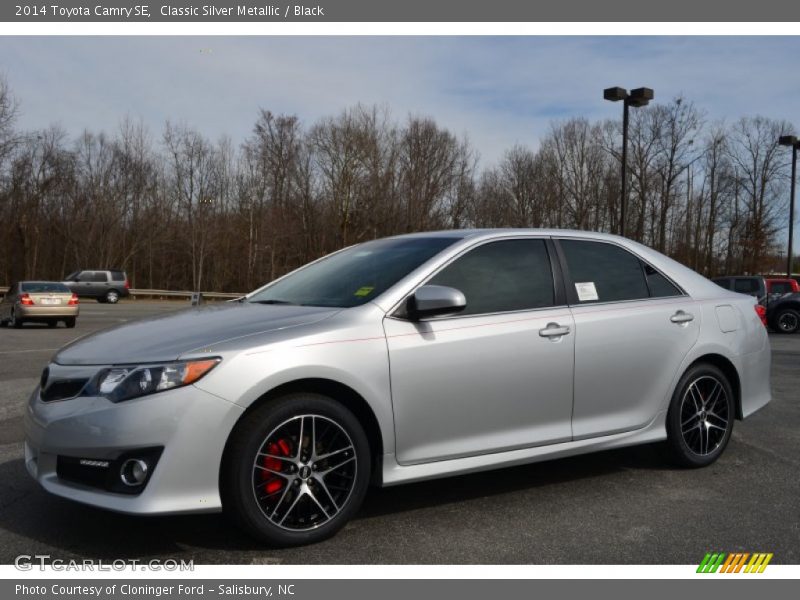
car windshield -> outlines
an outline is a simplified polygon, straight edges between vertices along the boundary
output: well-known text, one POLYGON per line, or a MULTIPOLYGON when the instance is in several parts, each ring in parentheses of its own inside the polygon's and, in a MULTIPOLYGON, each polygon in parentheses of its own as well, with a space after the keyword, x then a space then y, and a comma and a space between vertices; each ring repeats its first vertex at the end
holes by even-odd
POLYGON ((27 293, 71 293, 68 287, 63 284, 55 282, 25 282, 21 284, 21 291, 27 293))
POLYGON ((351 247, 295 272, 247 299, 248 303, 285 304, 349 308, 364 304, 382 293, 412 271, 456 241, 456 237, 419 237, 376 240, 351 247))

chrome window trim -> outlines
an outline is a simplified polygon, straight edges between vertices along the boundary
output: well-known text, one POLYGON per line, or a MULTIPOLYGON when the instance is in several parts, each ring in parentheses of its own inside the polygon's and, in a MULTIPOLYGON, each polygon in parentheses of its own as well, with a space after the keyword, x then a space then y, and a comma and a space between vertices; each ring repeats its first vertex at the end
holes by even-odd
MULTIPOLYGON (((533 234, 527 235, 518 233, 480 239, 469 245, 462 248, 454 255, 450 257, 428 274, 386 312, 386 318, 407 322, 413 322, 409 319, 395 314, 403 308, 408 299, 416 290, 425 285, 440 272, 454 262, 469 252, 489 243, 514 240, 541 240, 545 242, 553 237, 545 234, 533 234)), ((544 307, 540 307, 507 311, 462 315, 456 314, 422 319, 414 322, 431 322, 499 315, 522 314, 560 308, 569 308, 568 303, 544 307)), ((553 290, 554 298, 557 296, 555 274, 551 267, 551 277, 553 281, 553 290)), ((549 249, 545 249, 549 257, 549 249)))
MULTIPOLYGON (((570 308, 589 306, 608 305, 638 302, 644 302, 674 298, 687 298, 692 300, 692 297, 678 284, 675 281, 634 251, 615 241, 573 236, 552 236, 553 240, 559 242, 563 240, 568 241, 581 241, 599 243, 613 245, 634 256, 640 261, 653 269, 681 292, 679 295, 669 296, 649 296, 645 298, 608 301, 594 301, 583 303, 570 304, 567 297, 567 302, 570 308)), ((574 282, 568 273, 564 273, 563 275, 568 284, 572 284, 574 287, 574 282)), ((642 273, 646 283, 646 274, 642 273)), ((648 295, 650 290, 648 285, 648 295)), ((564 260, 566 263, 566 256, 564 260)))

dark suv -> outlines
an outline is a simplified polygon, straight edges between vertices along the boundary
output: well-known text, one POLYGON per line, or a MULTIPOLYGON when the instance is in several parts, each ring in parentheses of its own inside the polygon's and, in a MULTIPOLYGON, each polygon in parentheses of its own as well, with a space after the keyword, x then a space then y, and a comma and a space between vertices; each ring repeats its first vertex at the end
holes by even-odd
POLYGON ((726 276, 713 278, 712 281, 724 288, 736 292, 753 296, 757 298, 760 304, 766 305, 767 301, 767 287, 764 277, 758 276, 726 276))
POLYGON ((84 270, 73 272, 65 278, 64 284, 80 297, 96 298, 98 302, 117 303, 119 299, 130 295, 128 279, 125 272, 118 270, 84 270))

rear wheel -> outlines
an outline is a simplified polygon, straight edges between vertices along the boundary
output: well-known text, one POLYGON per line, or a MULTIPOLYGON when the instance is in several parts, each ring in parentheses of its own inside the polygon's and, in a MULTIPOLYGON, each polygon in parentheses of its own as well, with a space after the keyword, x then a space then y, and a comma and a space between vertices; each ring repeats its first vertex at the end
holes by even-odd
POLYGON ((668 446, 673 459, 679 464, 688 467, 703 467, 711 464, 719 458, 726 446, 732 433, 735 413, 732 387, 726 376, 716 367, 710 364, 701 363, 690 368, 681 379, 672 398, 667 418, 668 446))
POLYGON ((64 320, 65 326, 68 328, 74 328, 76 324, 76 319, 75 317, 71 317, 64 320))
POLYGON ((59 322, 55 320, 51 320, 47 322, 47 326, 50 328, 54 328, 57 327, 58 323, 59 322))
POLYGON ((776 332, 787 334, 796 333, 800 330, 800 311, 792 308, 788 308, 779 311, 775 317, 776 332))
POLYGON ((360 507, 367 490, 371 464, 368 441, 361 425, 349 410, 332 399, 317 394, 294 394, 257 408, 237 426, 227 451, 221 480, 224 510, 249 534, 273 546, 292 546, 318 542, 334 534, 350 520, 360 507))
POLYGON ((108 290, 105 295, 104 301, 111 304, 115 304, 119 301, 120 297, 118 290, 108 290))
POLYGON ((23 323, 22 319, 17 319, 16 313, 13 308, 10 313, 9 323, 8 321, 9 326, 13 328, 17 328, 17 329, 22 327, 23 323))

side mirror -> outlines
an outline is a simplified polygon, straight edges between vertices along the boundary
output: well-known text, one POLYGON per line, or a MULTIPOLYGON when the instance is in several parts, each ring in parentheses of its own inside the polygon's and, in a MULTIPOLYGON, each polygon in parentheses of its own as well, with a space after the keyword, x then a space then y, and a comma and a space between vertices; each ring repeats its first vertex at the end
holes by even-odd
POLYGON ((422 318, 460 312, 466 307, 466 298, 462 292, 454 288, 435 285, 425 285, 416 290, 414 294, 408 298, 406 307, 408 315, 412 320, 418 320, 422 318))

